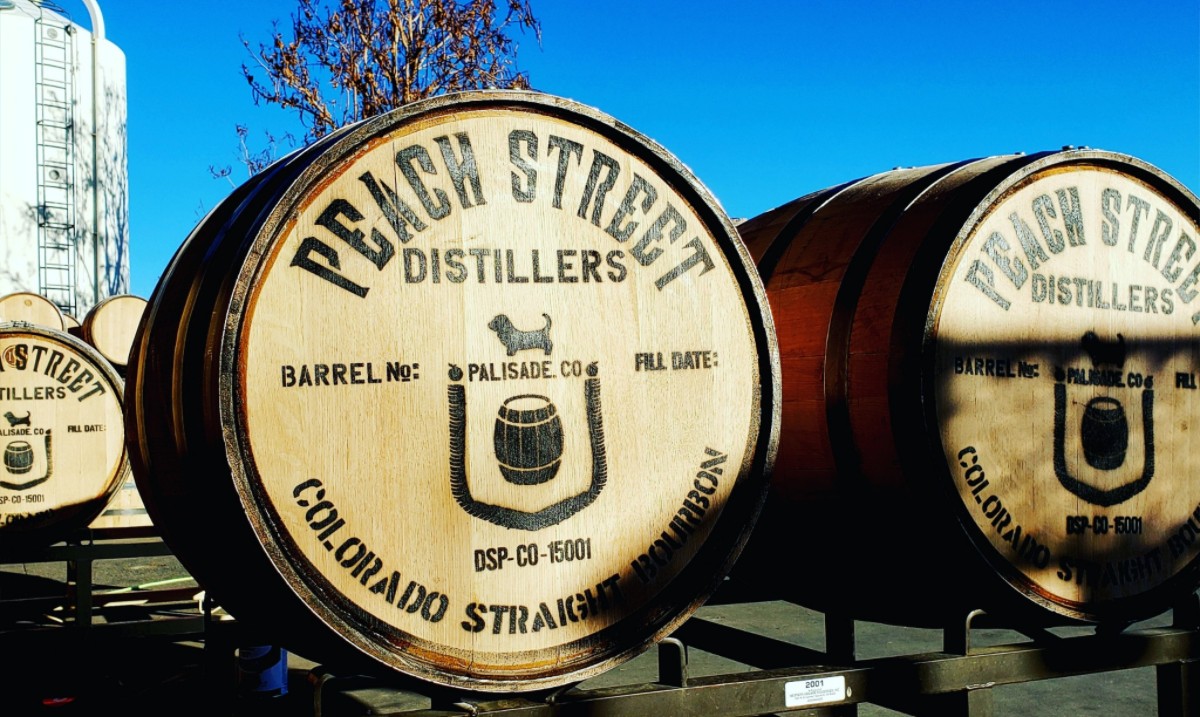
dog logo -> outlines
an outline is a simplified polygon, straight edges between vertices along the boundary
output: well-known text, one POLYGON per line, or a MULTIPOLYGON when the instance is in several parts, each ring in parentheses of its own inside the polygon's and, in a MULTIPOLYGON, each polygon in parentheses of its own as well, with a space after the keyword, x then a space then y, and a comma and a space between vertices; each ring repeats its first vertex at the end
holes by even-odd
POLYGON ((545 355, 550 355, 553 347, 549 334, 552 322, 549 314, 543 314, 546 321, 544 328, 526 331, 517 329, 506 314, 498 314, 488 324, 488 328, 494 331, 506 349, 508 356, 512 356, 520 351, 541 348, 545 355))
MULTIPOLYGON (((1067 385, 1065 372, 1060 368, 1056 373, 1054 420, 1054 468, 1060 483, 1073 494, 1092 504, 1108 507, 1125 501, 1145 489, 1154 475, 1155 467, 1153 409, 1154 392, 1148 380, 1143 386, 1141 399, 1142 429, 1144 444, 1144 462, 1141 478, 1107 490, 1101 489, 1072 475, 1066 462, 1066 441, 1067 385)), ((1084 459, 1089 466, 1100 471, 1114 471, 1124 465, 1130 437, 1130 428, 1124 405, 1117 398, 1110 396, 1097 396, 1088 401, 1080 418, 1079 439, 1084 459)), ((1090 357, 1094 368, 1119 375, 1123 370, 1126 356, 1124 337, 1119 334, 1117 342, 1107 342, 1089 330, 1081 339, 1080 346, 1090 357)), ((1123 385, 1119 381, 1112 385, 1123 385)))
POLYGON ((3 415, 8 420, 10 427, 25 426, 31 426, 31 413, 28 411, 24 417, 16 417, 10 410, 3 415))

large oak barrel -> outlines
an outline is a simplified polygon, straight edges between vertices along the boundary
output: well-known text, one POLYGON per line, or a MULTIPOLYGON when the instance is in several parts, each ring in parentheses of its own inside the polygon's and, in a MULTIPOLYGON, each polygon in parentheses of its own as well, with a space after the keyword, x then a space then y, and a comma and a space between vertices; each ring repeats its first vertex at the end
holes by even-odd
POLYGON ((554 478, 561 464, 563 448, 563 427, 555 406, 548 397, 531 394, 524 394, 507 398, 499 410, 494 429, 494 452, 499 470, 505 479, 514 484, 529 485, 544 483, 554 478))
POLYGON ((239 188, 194 229, 152 294, 130 355, 128 422, 136 480, 152 518, 173 550, 214 599, 265 638, 319 661, 358 661, 358 667, 458 690, 532 692, 582 680, 640 653, 680 624, 715 591, 739 554, 760 510, 778 435, 778 359, 769 312, 753 263, 727 217, 698 181, 661 147, 594 109, 534 93, 483 91, 422 102, 347 128, 283 159, 239 188))
POLYGON ((121 378, 97 351, 69 334, 24 322, 0 323, 0 446, 0 546, 48 544, 64 538, 96 517, 125 482, 129 469, 125 445, 121 378))
POLYGON ((735 573, 741 583, 824 610, 898 624, 943 625, 977 608, 1016 622, 1127 622, 1158 614, 1198 587, 1200 542, 1200 460, 1194 433, 1200 410, 1197 376, 1200 362, 1200 261, 1197 198, 1173 178, 1133 157, 1084 149, 1032 155, 1012 155, 887 172, 810 194, 739 225, 763 278, 777 326, 783 376, 783 435, 768 505, 735 573))

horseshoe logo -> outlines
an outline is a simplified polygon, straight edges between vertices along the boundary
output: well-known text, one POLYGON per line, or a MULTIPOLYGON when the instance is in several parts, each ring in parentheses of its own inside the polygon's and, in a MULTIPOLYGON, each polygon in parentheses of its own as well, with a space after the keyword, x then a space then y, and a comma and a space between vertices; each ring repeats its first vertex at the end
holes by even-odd
MULTIPOLYGON (((1154 393, 1152 388, 1143 388, 1141 404, 1144 447, 1144 461, 1141 476, 1136 480, 1111 489, 1100 489, 1071 475, 1066 462, 1066 437, 1067 389, 1065 372, 1060 368, 1056 374, 1054 410, 1054 468, 1060 483, 1071 493, 1092 504, 1107 507, 1126 501, 1146 488, 1155 472, 1153 407, 1154 393)), ((1098 396, 1088 402, 1081 418, 1079 434, 1085 461, 1095 469, 1103 471, 1115 470, 1124 464, 1129 440, 1129 425, 1122 402, 1110 396, 1098 396)), ((1094 365, 1108 364, 1121 368, 1125 359, 1124 337, 1118 334, 1118 342, 1104 342, 1089 330, 1080 341, 1085 351, 1090 354, 1094 365)))
MULTIPOLYGON (((462 369, 452 365, 448 374, 452 382, 448 387, 449 412, 450 484, 452 493, 458 503, 468 514, 506 528, 534 531, 563 522, 593 503, 606 485, 607 474, 598 368, 594 363, 587 367, 584 391, 591 456, 591 478, 588 489, 536 511, 527 511, 486 503, 476 499, 471 492, 465 467, 467 402, 462 369)), ((552 480, 557 473, 561 460, 563 440, 561 424, 555 406, 544 396, 524 394, 506 399, 497 419, 494 445, 501 473, 507 481, 515 485, 534 485, 552 480)))

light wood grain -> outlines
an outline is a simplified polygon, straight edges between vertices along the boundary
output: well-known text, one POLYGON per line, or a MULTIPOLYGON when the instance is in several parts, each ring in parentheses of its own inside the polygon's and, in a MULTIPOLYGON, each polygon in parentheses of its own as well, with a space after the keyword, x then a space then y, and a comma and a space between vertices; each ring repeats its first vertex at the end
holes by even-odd
MULTIPOLYGON (((221 417, 222 458, 252 534, 298 601, 342 640, 391 669, 467 689, 524 690, 547 687, 599 672, 642 651, 688 616, 721 582, 758 514, 778 431, 773 328, 749 258, 717 204, 666 151, 595 112, 566 101, 525 93, 480 93, 433 102, 351 128, 286 185, 265 177, 260 192, 276 196, 242 255, 226 244, 230 265, 204 267, 208 276, 237 276, 231 294, 162 290, 169 302, 152 299, 145 348, 153 352, 155 324, 172 325, 184 309, 198 322, 221 321, 219 332, 186 325, 182 363, 171 364, 173 421, 186 423, 190 404, 221 417), (209 363, 200 386, 185 386, 177 372, 202 355, 209 363)), ((155 428, 141 422, 140 462, 154 463, 155 428)), ((157 379, 133 366, 139 396, 157 379)), ((174 267, 170 281, 193 282, 186 267, 174 267)))

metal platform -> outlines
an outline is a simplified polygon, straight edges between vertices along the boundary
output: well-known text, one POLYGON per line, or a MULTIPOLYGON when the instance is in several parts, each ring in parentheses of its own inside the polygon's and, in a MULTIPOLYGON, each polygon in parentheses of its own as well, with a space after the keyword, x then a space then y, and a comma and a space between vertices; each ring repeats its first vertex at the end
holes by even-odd
POLYGON ((57 633, 67 635, 89 631, 135 637, 166 636, 179 638, 204 636, 207 622, 194 608, 196 587, 177 589, 131 586, 115 589, 98 588, 94 581, 95 564, 101 561, 172 555, 171 551, 151 529, 129 528, 125 529, 85 530, 68 540, 48 546, 10 549, 0 554, 0 566, 39 563, 62 563, 67 576, 57 593, 12 597, 0 593, 0 640, 17 636, 57 633), (30 617, 41 614, 41 619, 30 617))
MULTIPOLYGON (((61 561, 69 574, 59 595, 0 596, 0 654, 76 655, 80 663, 64 663, 60 679, 68 679, 73 665, 101 665, 112 674, 118 654, 136 653, 161 662, 157 651, 170 644, 190 644, 192 664, 142 692, 179 701, 184 707, 167 713, 304 715, 394 714, 409 717, 467 716, 528 717, 671 715, 857 715, 861 705, 878 705, 903 714, 984 717, 998 713, 994 696, 1000 686, 1140 668, 1155 668, 1157 712, 1163 717, 1200 715, 1200 609, 1195 594, 1173 611, 1170 624, 1132 629, 1077 631, 1065 636, 1049 630, 1017 631, 1023 639, 1003 644, 976 645, 985 616, 975 612, 942 633, 942 650, 863 659, 856 655, 856 640, 868 624, 824 614, 824 645, 816 649, 697 614, 657 647, 657 675, 627 684, 589 682, 535 697, 452 695, 402 682, 337 671, 336 667, 302 659, 292 664, 302 677, 285 700, 247 700, 236 688, 235 665, 237 646, 254 642, 244 625, 220 618, 195 599, 196 588, 157 590, 98 590, 92 581, 94 563, 105 560, 170 554, 159 538, 135 532, 84 535, 50 547, 12 551, 0 557, 0 565, 61 561), (715 655, 737 668, 718 674, 694 674, 689 654, 715 655), (352 695, 365 690, 385 698, 355 702, 352 695)), ((126 714, 139 713, 125 695, 126 714)), ((732 612, 746 606, 727 602, 723 608, 732 612)))
MULTIPOLYGON (((655 682, 584 689, 575 686, 538 699, 464 697, 459 700, 433 699, 429 708, 387 712, 408 717, 448 717, 452 715, 493 715, 497 717, 550 717, 610 715, 746 716, 781 714, 856 716, 860 705, 869 703, 910 715, 987 717, 998 713, 993 700, 994 688, 1018 683, 1145 667, 1157 668, 1158 714, 1163 717, 1198 714, 1200 642, 1194 600, 1174 626, 1060 638, 1049 631, 1017 643, 979 647, 970 646, 972 614, 959 632, 947 631, 945 651, 866 660, 849 659, 694 616, 672 637, 658 643, 658 676, 655 682), (756 667, 751 670, 718 675, 689 676, 688 652, 695 648, 756 667)), ((321 672, 314 695, 313 714, 322 714, 323 690, 370 684, 369 678, 341 678, 321 672)), ((854 622, 827 618, 826 645, 853 645, 854 622)))

